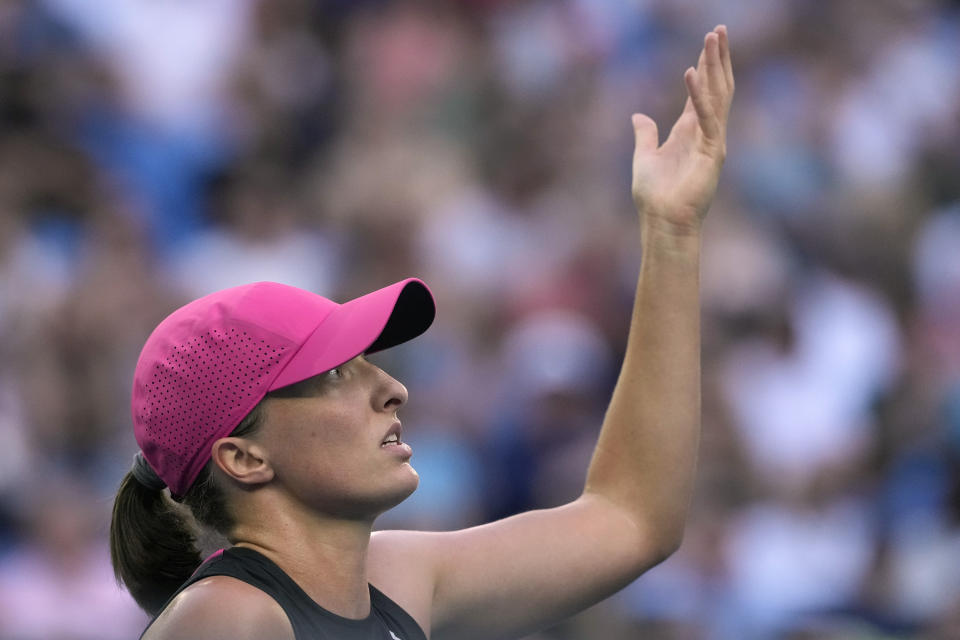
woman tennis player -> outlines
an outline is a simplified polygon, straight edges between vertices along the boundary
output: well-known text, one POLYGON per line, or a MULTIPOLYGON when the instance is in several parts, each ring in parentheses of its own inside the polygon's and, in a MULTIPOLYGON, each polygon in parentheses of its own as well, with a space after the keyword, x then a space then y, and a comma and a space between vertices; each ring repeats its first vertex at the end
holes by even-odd
POLYGON ((714 194, 725 155, 726 127, 734 86, 726 29, 721 26, 707 34, 697 67, 684 72, 688 103, 662 146, 652 119, 635 113, 632 195, 639 214, 642 261, 625 357, 580 497, 566 505, 455 532, 371 531, 376 517, 408 497, 419 483, 397 414, 408 398, 406 388, 363 357, 415 337, 427 329, 434 317, 433 298, 424 283, 410 278, 341 305, 311 293, 274 283, 257 283, 214 293, 174 311, 149 337, 136 367, 132 403, 135 434, 141 450, 118 492, 110 531, 114 570, 139 604, 154 617, 143 639, 362 639, 405 640, 518 637, 551 624, 609 596, 673 553, 680 543, 691 492, 699 433, 699 261, 701 224, 714 194), (232 546, 203 560, 182 512, 228 538, 232 546))

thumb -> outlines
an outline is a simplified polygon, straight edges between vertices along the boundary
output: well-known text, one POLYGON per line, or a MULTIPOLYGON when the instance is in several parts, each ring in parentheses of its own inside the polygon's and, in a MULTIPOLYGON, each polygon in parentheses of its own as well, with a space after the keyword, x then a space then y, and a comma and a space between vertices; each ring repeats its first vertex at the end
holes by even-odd
POLYGON ((658 146, 658 131, 656 123, 650 117, 643 114, 636 113, 632 115, 632 122, 635 134, 635 140, 636 150, 655 150, 658 146))

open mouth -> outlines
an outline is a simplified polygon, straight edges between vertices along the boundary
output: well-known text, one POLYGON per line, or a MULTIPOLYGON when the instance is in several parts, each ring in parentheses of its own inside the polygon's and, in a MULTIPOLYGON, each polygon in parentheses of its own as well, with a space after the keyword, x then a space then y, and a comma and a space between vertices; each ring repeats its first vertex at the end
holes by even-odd
POLYGON ((398 445, 402 443, 399 434, 392 434, 382 442, 380 446, 382 447, 393 446, 398 445))
POLYGON ((396 420, 390 427, 381 443, 381 448, 400 447, 407 447, 403 441, 402 436, 402 426, 399 420, 396 420))

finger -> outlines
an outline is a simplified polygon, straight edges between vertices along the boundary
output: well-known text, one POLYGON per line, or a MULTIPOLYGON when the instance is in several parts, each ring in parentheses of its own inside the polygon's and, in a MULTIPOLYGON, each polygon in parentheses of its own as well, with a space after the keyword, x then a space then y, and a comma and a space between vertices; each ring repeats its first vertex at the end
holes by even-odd
POLYGON ((657 125, 651 118, 643 114, 636 113, 632 117, 632 122, 635 134, 635 149, 639 151, 656 150, 659 142, 657 125))
POLYGON ((702 88, 700 76, 693 68, 688 68, 684 75, 684 79, 687 87, 688 93, 695 109, 700 127, 707 139, 715 142, 719 140, 720 134, 719 128, 712 107, 707 100, 702 88))
POLYGON ((706 91, 710 89, 710 84, 707 59, 708 55, 708 35, 704 35, 704 42, 696 70, 698 82, 701 91, 706 91))
POLYGON ((706 83, 701 83, 701 86, 705 86, 709 91, 713 98, 722 98, 727 92, 726 81, 720 57, 719 46, 719 36, 716 32, 711 32, 705 36, 705 43, 704 47, 705 55, 705 68, 706 83))
POLYGON ((729 36, 725 25, 718 25, 715 30, 719 37, 719 45, 720 57, 727 86, 728 91, 732 93, 734 89, 734 79, 729 44, 729 36))

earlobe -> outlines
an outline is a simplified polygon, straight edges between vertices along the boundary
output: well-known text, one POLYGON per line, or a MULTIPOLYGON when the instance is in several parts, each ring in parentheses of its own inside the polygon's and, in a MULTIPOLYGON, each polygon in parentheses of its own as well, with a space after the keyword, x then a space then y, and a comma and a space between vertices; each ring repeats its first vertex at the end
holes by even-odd
POLYGON ((265 484, 274 478, 274 472, 262 448, 248 439, 233 437, 227 437, 216 440, 212 446, 211 457, 214 462, 226 476, 246 486, 265 484))

